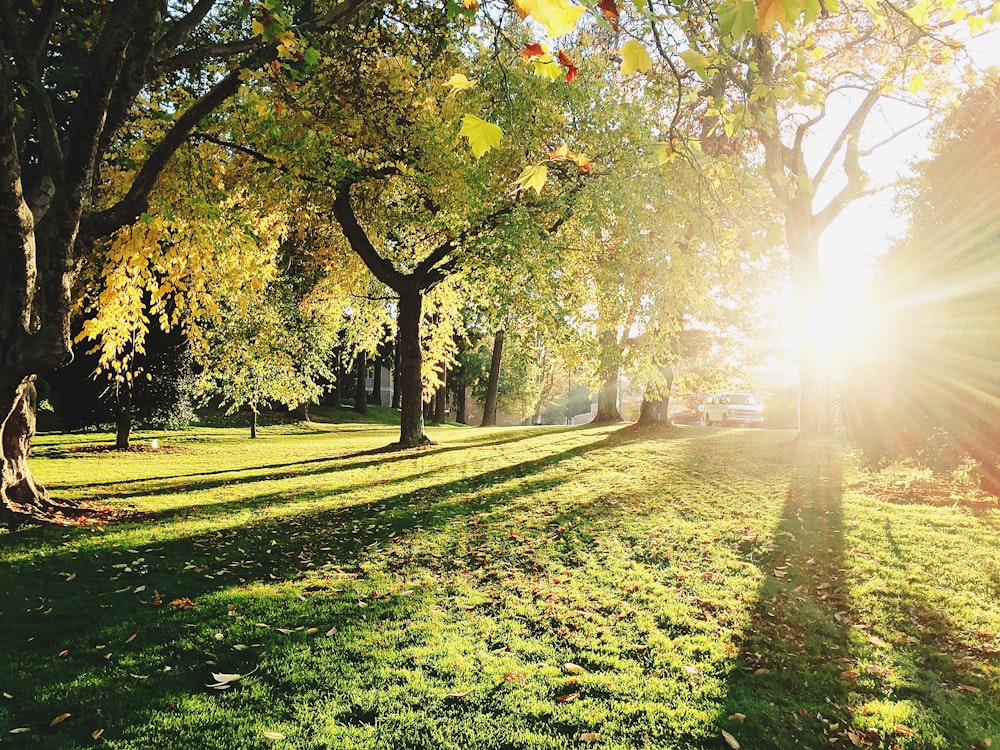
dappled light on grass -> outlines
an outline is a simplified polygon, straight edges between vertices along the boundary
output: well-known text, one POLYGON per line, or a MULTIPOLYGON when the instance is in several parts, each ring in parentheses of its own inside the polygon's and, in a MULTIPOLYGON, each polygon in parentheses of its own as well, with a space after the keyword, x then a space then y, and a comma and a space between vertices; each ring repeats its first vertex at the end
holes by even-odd
MULTIPOLYGON (((87 458, 108 489, 128 486, 127 502, 153 514, 143 523, 105 529, 36 529, 0 540, 8 575, 2 592, 14 616, 4 618, 5 640, 18 646, 0 672, 0 686, 16 699, 0 703, 0 728, 28 726, 26 748, 85 747, 97 728, 119 748, 254 747, 272 733, 299 747, 611 747, 718 748, 728 735, 745 747, 782 747, 777 738, 849 740, 848 727, 863 726, 862 709, 913 727, 921 739, 949 736, 939 715, 911 725, 904 705, 884 693, 867 670, 868 635, 892 644, 894 636, 874 627, 861 636, 858 611, 877 611, 870 601, 854 602, 852 569, 870 564, 870 546, 851 529, 852 510, 841 507, 839 459, 829 458, 817 474, 791 454, 791 434, 765 431, 550 429, 439 432, 435 449, 403 457, 366 456, 356 436, 292 434, 270 438, 270 449, 227 474, 211 474, 198 448, 144 468, 150 480, 120 486, 109 456, 87 458), (185 492, 182 482, 166 482, 168 468, 211 484, 185 492), (820 711, 837 729, 797 715, 805 709, 820 711), (72 716, 55 728, 46 722, 66 711, 72 716)), ((981 722, 999 717, 965 691, 951 703, 981 722)), ((961 684, 987 692, 994 678, 963 674, 961 684)), ((985 582, 955 580, 956 591, 984 591, 985 582)), ((994 606, 976 624, 983 633, 1000 617, 994 606)), ((225 452, 235 445, 221 438, 203 450, 225 452)), ((996 554, 976 546, 984 564, 996 554)))

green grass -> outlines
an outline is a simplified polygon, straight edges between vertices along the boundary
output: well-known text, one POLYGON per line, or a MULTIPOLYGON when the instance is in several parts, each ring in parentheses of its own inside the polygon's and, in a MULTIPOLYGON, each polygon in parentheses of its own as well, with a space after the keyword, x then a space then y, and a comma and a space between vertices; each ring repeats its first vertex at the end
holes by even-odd
POLYGON ((1000 510, 965 487, 942 487, 914 474, 866 476, 828 445, 800 445, 787 432, 688 428, 648 431, 610 428, 432 429, 435 446, 402 455, 376 452, 398 435, 374 416, 371 423, 266 426, 254 442, 238 428, 138 435, 139 445, 157 436, 161 450, 122 454, 82 451, 96 435, 42 435, 37 441, 33 469, 57 497, 101 501, 138 514, 132 521, 108 526, 32 528, 0 536, 0 692, 0 746, 16 748, 578 748, 727 748, 723 729, 745 748, 974 748, 1000 742, 1000 510), (227 691, 211 689, 212 672, 244 675, 227 691))

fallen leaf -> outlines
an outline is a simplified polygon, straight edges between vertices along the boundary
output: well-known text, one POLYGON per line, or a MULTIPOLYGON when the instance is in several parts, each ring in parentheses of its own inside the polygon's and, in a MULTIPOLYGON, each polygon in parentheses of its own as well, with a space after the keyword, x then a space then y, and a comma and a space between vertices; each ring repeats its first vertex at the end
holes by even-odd
POLYGON ((173 599, 170 603, 171 606, 176 606, 186 610, 194 609, 195 603, 190 599, 186 597, 181 598, 177 598, 173 599))
POLYGON ((31 731, 29 727, 18 727, 10 730, 9 731, 10 734, 18 734, 27 733, 31 731))
POLYGON ((894 731, 898 734, 901 734, 907 736, 912 736, 916 734, 915 730, 905 725, 898 724, 894 727, 894 731))
POLYGON ((743 713, 735 713, 728 716, 728 720, 731 721, 742 723, 745 721, 746 717, 743 713))
POLYGON ((502 679, 505 681, 510 681, 515 682, 524 685, 526 677, 521 673, 509 672, 504 674, 502 679))
POLYGON ((326 630, 325 636, 329 637, 333 635, 337 632, 337 628, 334 626, 335 627, 331 627, 327 632, 326 630))
POLYGON ((573 692, 566 694, 560 695, 555 697, 555 701, 559 703, 568 703, 573 701, 580 697, 580 692, 573 692))
POLYGON ((9 700, 13 699, 13 695, 9 693, 5 692, 2 693, 2 694, 4 698, 9 700))
POLYGON ((69 713, 62 713, 51 720, 49 726, 53 727, 63 722, 72 715, 69 713))
POLYGON ((243 676, 242 674, 234 673, 212 673, 213 679, 218 683, 227 683, 239 681, 243 676))
POLYGON ((579 738, 581 742, 592 743, 598 742, 600 738, 600 734, 596 732, 586 732, 581 734, 579 738))
POLYGON ((586 673, 586 669, 576 664, 567 662, 562 665, 562 669, 565 673, 577 675, 586 673))
POLYGON ((725 730, 721 730, 723 738, 727 745, 734 750, 739 750, 740 744, 733 735, 729 733, 725 730))
POLYGON ((96 740, 100 738, 103 734, 105 730, 103 729, 98 729, 94 730, 91 734, 92 739, 96 740))
POLYGON ((60 658, 68 656, 69 652, 68 648, 63 650, 58 655, 60 658))
POLYGON ((855 679, 861 674, 854 670, 846 670, 842 672, 840 676, 844 679, 851 679, 849 680, 855 679))
POLYGON ((696 675, 700 674, 700 670, 696 667, 687 664, 684 668, 685 672, 691 675, 696 675))
POLYGON ((285 735, 279 732, 273 731, 264 731, 263 734, 264 737, 271 740, 277 741, 285 739, 285 735))
POLYGON ((130 643, 136 639, 138 634, 137 635, 137 632, 129 636, 125 642, 126 643, 130 643))

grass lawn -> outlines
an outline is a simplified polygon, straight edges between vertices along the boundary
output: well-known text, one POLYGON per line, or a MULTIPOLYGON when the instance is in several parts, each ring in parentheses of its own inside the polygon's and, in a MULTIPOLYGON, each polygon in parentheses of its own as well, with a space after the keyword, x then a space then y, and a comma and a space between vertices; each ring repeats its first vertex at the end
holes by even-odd
POLYGON ((941 485, 913 471, 871 476, 828 445, 797 444, 792 433, 683 427, 658 430, 574 427, 487 430, 446 427, 429 430, 437 445, 401 455, 375 451, 398 436, 388 425, 275 425, 251 442, 242 428, 157 434, 160 450, 123 454, 81 450, 106 435, 40 435, 33 470, 57 497, 102 501, 136 514, 115 525, 35 528, 0 535, 0 748, 461 748, 827 748, 1000 748, 1000 509, 961 484, 941 485))

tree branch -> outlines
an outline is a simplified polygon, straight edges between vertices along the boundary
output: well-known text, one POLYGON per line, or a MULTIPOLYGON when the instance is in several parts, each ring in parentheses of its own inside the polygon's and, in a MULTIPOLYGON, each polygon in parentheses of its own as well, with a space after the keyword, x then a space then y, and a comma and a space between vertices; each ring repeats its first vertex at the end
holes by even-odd
POLYGON ((217 0, 200 0, 197 4, 186 14, 169 27, 156 43, 155 48, 155 57, 159 58, 168 51, 174 49, 182 43, 206 17, 215 4, 217 0))
POLYGON ((181 52, 158 62, 155 67, 156 74, 163 75, 196 66, 209 59, 224 59, 255 50, 264 45, 259 38, 251 38, 225 43, 206 45, 181 52))
MULTIPOLYGON (((843 128, 828 151, 822 163, 813 177, 814 182, 818 183, 822 181, 831 167, 835 158, 845 144, 850 141, 854 142, 856 151, 857 140, 860 136, 860 132, 882 94, 877 85, 869 89, 865 97, 843 128)), ((855 158, 855 166, 859 166, 855 158)))
POLYGON ((334 213, 344 235, 351 247, 377 279, 399 293, 405 284, 406 276, 395 269, 391 262, 381 256, 369 240, 366 232, 359 224, 350 199, 351 181, 346 181, 337 191, 334 203, 334 213))
POLYGON ((61 6, 61 0, 45 0, 40 14, 32 24, 32 35, 28 41, 27 50, 37 65, 41 63, 44 53, 61 6))
MULTIPOLYGON (((178 119, 153 150, 137 175, 125 197, 115 205, 90 217, 86 224, 87 234, 92 237, 105 236, 135 220, 148 206, 148 199, 156 181, 177 149, 185 142, 199 122, 239 89, 242 67, 232 71, 215 85, 208 93, 188 108, 178 119)), ((276 53, 272 50, 263 50, 249 62, 260 64, 276 53)))

